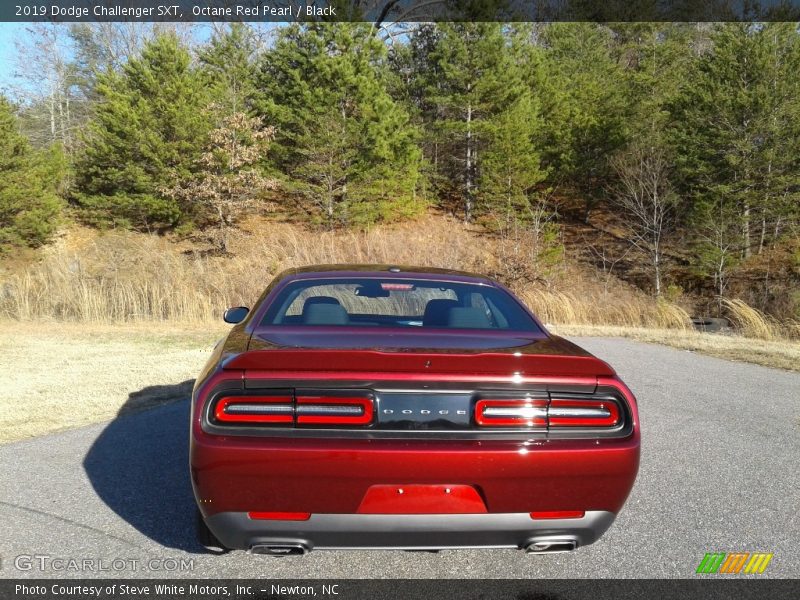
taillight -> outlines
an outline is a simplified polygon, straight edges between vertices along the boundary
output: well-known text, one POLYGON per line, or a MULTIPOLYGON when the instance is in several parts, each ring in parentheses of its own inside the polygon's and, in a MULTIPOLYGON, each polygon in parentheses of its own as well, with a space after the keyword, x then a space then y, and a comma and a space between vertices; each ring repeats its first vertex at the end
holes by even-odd
POLYGON ((323 424, 344 425, 365 425, 371 423, 373 419, 373 404, 371 398, 363 397, 328 396, 324 395, 302 396, 297 395, 296 400, 297 425, 319 425, 323 424))
POLYGON ((373 422, 374 412, 372 396, 367 393, 360 395, 358 391, 349 393, 333 392, 319 392, 309 393, 298 389, 296 394, 291 389, 271 394, 222 396, 212 404, 209 417, 221 425, 272 425, 289 427, 300 426, 367 426, 373 422))
POLYGON ((574 427, 591 428, 598 427, 607 428, 619 425, 621 421, 620 409, 617 403, 611 400, 589 400, 551 399, 548 411, 548 421, 549 427, 574 427))
POLYGON ((292 396, 230 396, 220 398, 214 408, 214 416, 216 420, 225 423, 292 423, 294 411, 293 400, 292 396))
POLYGON ((562 398, 546 399, 524 398, 519 399, 481 398, 475 404, 474 417, 475 423, 481 427, 525 428, 554 430, 565 428, 611 429, 622 425, 623 415, 620 404, 611 398, 580 398, 572 399, 562 398))
POLYGON ((547 399, 479 399, 475 407, 475 422, 481 426, 504 427, 547 427, 547 399))

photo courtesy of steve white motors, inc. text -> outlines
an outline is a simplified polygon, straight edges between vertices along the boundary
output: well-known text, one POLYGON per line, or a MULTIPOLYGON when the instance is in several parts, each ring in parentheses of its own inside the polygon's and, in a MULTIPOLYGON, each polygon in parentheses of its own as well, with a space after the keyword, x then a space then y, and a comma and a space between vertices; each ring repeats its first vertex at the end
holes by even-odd
POLYGON ((234 3, 223 6, 210 6, 206 4, 168 4, 149 6, 135 6, 115 5, 110 3, 91 6, 73 5, 64 3, 48 5, 35 3, 15 4, 14 13, 15 17, 46 18, 59 18, 73 20, 117 19, 149 20, 153 19, 182 20, 186 18, 215 19, 233 20, 238 19, 270 19, 274 18, 297 19, 305 17, 337 17, 335 6, 316 6, 301 4, 240 4, 234 3))
POLYGON ((138 585, 118 583, 100 584, 80 584, 57 583, 44 585, 15 584, 15 596, 77 596, 83 598, 122 597, 140 598, 152 595, 158 596, 221 597, 235 596, 236 597, 253 595, 257 593, 266 593, 276 596, 290 595, 309 596, 335 596, 340 594, 341 586, 337 584, 301 585, 288 585, 273 583, 268 585, 264 583, 257 587, 237 584, 232 585, 159 583, 138 585))

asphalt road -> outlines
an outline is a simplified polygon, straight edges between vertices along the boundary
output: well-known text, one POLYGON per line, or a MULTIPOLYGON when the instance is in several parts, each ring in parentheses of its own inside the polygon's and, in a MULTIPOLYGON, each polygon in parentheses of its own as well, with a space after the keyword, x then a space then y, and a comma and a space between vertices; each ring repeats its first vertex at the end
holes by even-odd
POLYGON ((186 433, 188 402, 173 404, 98 425, 0 446, 0 577, 248 577, 403 577, 460 578, 691 577, 706 551, 765 551, 775 555, 763 577, 798 577, 800 571, 800 375, 722 360, 669 348, 617 339, 583 338, 575 341, 613 365, 639 398, 643 437, 641 469, 634 490, 614 526, 599 542, 570 554, 531 557, 520 551, 461 550, 438 553, 376 552, 314 552, 307 556, 278 559, 239 552, 216 556, 203 553, 193 539, 193 505, 187 471, 186 433), (65 570, 53 559, 79 559, 85 571, 65 570))

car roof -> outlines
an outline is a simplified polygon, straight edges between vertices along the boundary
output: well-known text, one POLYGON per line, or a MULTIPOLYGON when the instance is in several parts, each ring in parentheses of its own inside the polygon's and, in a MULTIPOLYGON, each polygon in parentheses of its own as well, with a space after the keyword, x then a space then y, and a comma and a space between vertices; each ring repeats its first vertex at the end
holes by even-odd
POLYGON ((413 276, 413 278, 422 279, 458 281, 496 285, 495 281, 485 276, 464 271, 431 267, 382 264, 324 264, 288 269, 277 275, 275 279, 309 279, 321 277, 328 277, 333 278, 355 276, 365 276, 385 278, 404 279, 413 276))

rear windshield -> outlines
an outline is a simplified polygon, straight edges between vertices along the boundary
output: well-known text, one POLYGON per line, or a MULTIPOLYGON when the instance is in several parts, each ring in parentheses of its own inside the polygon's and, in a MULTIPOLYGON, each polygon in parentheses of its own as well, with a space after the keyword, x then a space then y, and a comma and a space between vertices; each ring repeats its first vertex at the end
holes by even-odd
POLYGON ((321 279, 296 281, 285 287, 272 302, 261 323, 262 326, 351 326, 499 330, 537 332, 542 331, 515 299, 502 290, 486 285, 424 280, 402 279, 353 278, 349 279, 321 279))

